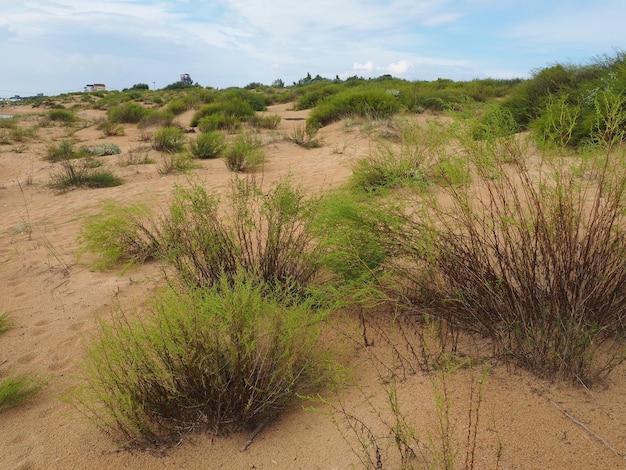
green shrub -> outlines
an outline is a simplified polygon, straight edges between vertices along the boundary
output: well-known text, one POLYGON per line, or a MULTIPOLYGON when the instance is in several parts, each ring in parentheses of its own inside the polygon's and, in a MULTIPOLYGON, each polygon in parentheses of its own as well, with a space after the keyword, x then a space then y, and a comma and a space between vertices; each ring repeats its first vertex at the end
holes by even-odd
POLYGON ((498 351, 538 375, 553 378, 568 378, 588 384, 605 376, 626 357, 623 345, 626 297, 626 239, 622 209, 626 191, 625 156, 621 153, 588 158, 572 167, 565 157, 552 157, 543 163, 548 166, 528 168, 523 163, 510 165, 495 158, 472 160, 472 172, 479 177, 478 188, 444 186, 446 199, 453 204, 439 205, 427 200, 432 225, 427 225, 423 214, 416 231, 398 242, 398 246, 411 246, 432 275, 418 282, 424 300, 449 323, 490 338, 498 351), (430 240, 431 249, 426 250, 417 244, 430 240))
POLYGON ((47 149, 47 155, 46 159, 52 162, 58 162, 64 160, 76 158, 80 158, 82 155, 79 153, 74 151, 74 141, 67 139, 62 141, 56 146, 49 146, 47 149))
POLYGON ((173 113, 169 110, 161 111, 154 109, 148 109, 138 124, 140 128, 144 128, 152 126, 156 126, 165 127, 172 126, 175 117, 173 113))
POLYGON ((250 430, 276 416, 296 398, 297 394, 311 390, 320 380, 317 344, 320 323, 325 314, 305 302, 296 304, 267 297, 255 280, 238 271, 234 277, 220 277, 210 289, 169 289, 161 293, 151 305, 149 313, 136 318, 120 315, 112 325, 101 323, 99 335, 90 350, 85 373, 86 386, 77 398, 78 406, 106 430, 123 437, 126 442, 173 443, 180 439, 181 433, 202 430, 220 435, 235 430, 250 430))
POLYGON ((228 169, 234 172, 238 172, 247 171, 252 172, 265 161, 265 154, 262 149, 260 141, 248 134, 239 134, 231 144, 226 146, 222 154, 228 169))
POLYGON ((125 133, 124 128, 121 124, 112 122, 108 120, 105 120, 97 125, 97 129, 101 130, 105 136, 109 137, 112 136, 123 136, 125 133))
POLYGON ((99 156, 103 156, 116 155, 122 153, 118 145, 113 143, 106 142, 91 147, 85 146, 80 147, 80 153, 86 155, 99 156))
POLYGON ((178 98, 171 101, 167 106, 167 110, 175 116, 177 116, 185 112, 189 109, 189 105, 183 98, 178 98))
POLYGON ((60 122, 67 124, 74 123, 77 119, 76 115, 72 111, 65 109, 53 109, 48 112, 47 116, 51 121, 60 122))
POLYGON ((198 136, 195 140, 190 143, 190 151, 194 157, 202 159, 210 159, 219 157, 225 147, 224 138, 221 133, 214 131, 209 131, 198 136))
POLYGON ((113 123, 123 123, 138 124, 147 113, 147 109, 138 103, 134 102, 127 102, 110 108, 107 112, 108 119, 113 123))
POLYGON ((255 110, 248 102, 238 98, 227 101, 221 100, 204 106, 197 111, 192 118, 190 125, 193 127, 197 127, 202 119, 211 116, 218 115, 233 119, 239 122, 245 121, 251 118, 255 114, 255 110))
POLYGON ((168 248, 164 255, 186 284, 197 286, 211 285, 224 276, 233 276, 240 267, 266 285, 293 283, 306 288, 318 273, 319 267, 320 249, 309 229, 314 216, 315 200, 306 199, 301 189, 292 187, 289 180, 278 181, 267 193, 261 191, 259 184, 254 181, 236 179, 231 183, 230 200, 224 215, 216 195, 207 193, 202 187, 195 185, 188 188, 177 187, 172 205, 163 226, 164 244, 168 248))
POLYGON ((180 152, 183 150, 185 143, 185 134, 181 128, 172 126, 168 126, 159 130, 153 135, 151 144, 153 149, 161 152, 174 153, 180 152))
POLYGON ((0 380, 0 412, 12 408, 21 404, 35 395, 43 388, 44 384, 35 380, 26 375, 19 375, 12 374, 0 380))
POLYGON ((77 163, 67 159, 61 162, 61 168, 52 174, 50 178, 50 186, 58 190, 63 191, 74 187, 78 188, 82 187, 95 188, 113 187, 122 184, 122 180, 107 170, 102 170, 94 171, 88 160, 79 160, 77 163))
POLYGON ((329 97, 312 110, 307 121, 307 127, 322 127, 345 117, 354 116, 361 116, 374 119, 380 119, 387 118, 397 113, 400 109, 400 101, 393 95, 385 92, 384 90, 373 89, 371 90, 349 90, 333 95, 329 97))
POLYGON ((97 255, 91 265, 96 269, 108 269, 120 264, 124 264, 128 267, 135 264, 144 263, 157 258, 161 242, 161 237, 150 210, 145 204, 139 203, 127 205, 121 205, 117 202, 108 201, 104 203, 99 214, 88 220, 81 229, 79 240, 82 250, 97 255))
POLYGON ((281 117, 277 115, 261 115, 254 114, 248 121, 254 128, 271 129, 276 129, 281 121, 281 117))
POLYGON ((12 323, 8 317, 8 314, 4 313, 3 313, 1 314, 0 315, 0 333, 3 333, 7 331, 11 328, 12 324, 12 323))

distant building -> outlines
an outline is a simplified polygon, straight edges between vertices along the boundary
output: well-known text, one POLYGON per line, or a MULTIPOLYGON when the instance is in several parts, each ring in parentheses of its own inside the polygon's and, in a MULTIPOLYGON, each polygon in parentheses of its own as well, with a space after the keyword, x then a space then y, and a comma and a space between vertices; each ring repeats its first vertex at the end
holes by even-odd
POLYGON ((87 92, 106 91, 106 87, 105 84, 88 84, 84 87, 84 91, 87 92))

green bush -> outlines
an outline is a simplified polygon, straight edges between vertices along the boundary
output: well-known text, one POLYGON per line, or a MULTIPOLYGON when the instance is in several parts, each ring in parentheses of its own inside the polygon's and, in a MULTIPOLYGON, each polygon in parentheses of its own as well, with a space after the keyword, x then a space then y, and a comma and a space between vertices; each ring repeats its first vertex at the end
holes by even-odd
POLYGON ((21 404, 35 395, 43 388, 44 384, 33 379, 27 375, 19 375, 11 374, 8 376, 0 379, 0 412, 7 410, 21 404))
POLYGON ((398 246, 411 247, 431 275, 418 281, 418 290, 435 313, 451 324, 490 338, 498 351, 538 375, 551 378, 568 378, 588 384, 602 378, 626 357, 623 345, 626 297, 626 236, 624 229, 623 201, 626 196, 626 168, 623 153, 589 157, 572 166, 567 158, 547 155, 542 166, 529 168, 522 162, 511 166, 495 157, 471 161, 471 170, 479 179, 478 188, 443 186, 447 204, 439 205, 427 198, 428 216, 422 214, 416 230, 397 242, 398 246), (430 248, 419 247, 429 240, 430 248))
POLYGON ((185 134, 181 128, 173 126, 168 126, 159 130, 152 136, 151 145, 154 150, 170 153, 175 153, 180 152, 183 150, 185 143, 185 134))
POLYGON ((221 133, 214 131, 209 131, 198 136, 195 140, 190 143, 190 151, 195 158, 206 159, 216 158, 220 156, 225 147, 224 138, 221 133))
POLYGON ((239 98, 234 98, 231 100, 224 100, 223 98, 219 101, 217 101, 204 106, 197 111, 192 118, 190 125, 193 127, 197 127, 202 119, 210 116, 219 115, 234 119, 240 122, 250 119, 255 113, 255 109, 250 103, 239 98))
POLYGON ((254 114, 248 121, 254 128, 271 129, 276 129, 281 121, 281 117, 277 115, 260 115, 254 114))
POLYGON ((307 121, 307 127, 322 127, 345 117, 354 116, 361 116, 374 119, 380 119, 387 118, 399 112, 401 103, 393 94, 388 93, 384 90, 372 89, 370 90, 349 90, 333 95, 329 97, 312 110, 307 121))
POLYGON ((120 147, 116 144, 107 142, 90 147, 86 146, 82 146, 80 149, 80 153, 86 155, 99 156, 103 156, 116 155, 121 153, 120 147))
POLYGON ((172 126, 173 121, 175 116, 171 111, 167 110, 162 111, 154 109, 148 109, 138 124, 139 128, 144 128, 152 126, 156 126, 165 127, 172 126))
POLYGON ((200 131, 204 133, 207 133, 218 130, 226 130, 230 132, 235 132, 241 128, 241 120, 235 116, 228 116, 223 113, 218 113, 203 117, 199 121, 197 126, 200 131))
POLYGON ((227 145, 222 154, 228 169, 234 172, 238 172, 247 171, 252 172, 265 161, 265 155, 259 141, 252 136, 247 134, 239 134, 231 144, 227 145))
POLYGON ((48 112, 48 117, 51 121, 60 122, 68 124, 75 122, 78 118, 76 116, 72 111, 65 109, 53 109, 48 112))
POLYGON ((81 229, 79 240, 82 250, 97 255, 91 265, 96 269, 107 269, 123 263, 128 267, 137 264, 144 263, 157 258, 161 244, 161 237, 150 210, 145 204, 139 203, 127 205, 121 205, 117 202, 108 201, 104 203, 100 212, 85 223, 81 229))
POLYGON ((85 373, 86 385, 76 399, 76 404, 106 430, 123 437, 125 442, 153 443, 176 442, 182 433, 199 429, 220 435, 235 430, 250 430, 276 416, 301 394, 320 382, 320 362, 317 347, 320 323, 326 314, 307 302, 291 303, 287 295, 284 300, 267 297, 255 280, 239 270, 233 277, 221 277, 208 289, 167 289, 150 304, 149 313, 131 318, 121 314, 112 325, 101 322, 99 335, 90 350, 85 373))
POLYGON ((134 102, 127 102, 110 108, 107 112, 108 119, 114 123, 123 123, 138 124, 144 117, 148 113, 147 109, 138 103, 134 102))
POLYGON ((61 162, 61 168, 52 174, 50 178, 50 186, 55 189, 62 191, 72 188, 88 187, 89 188, 100 188, 117 186, 122 184, 122 180, 107 170, 102 170, 94 171, 88 160, 83 159, 76 162, 66 159, 61 162))
POLYGON ((52 162, 58 162, 63 160, 79 158, 83 155, 78 152, 74 152, 74 141, 67 139, 63 140, 56 146, 52 145, 47 148, 47 154, 46 159, 52 162))
POLYGON ((310 229, 315 209, 315 200, 306 199, 301 189, 293 187, 289 180, 278 181, 268 192, 262 192, 258 183, 254 181, 235 179, 232 184, 226 213, 221 209, 217 196, 206 192, 201 186, 193 185, 189 188, 177 187, 169 214, 164 222, 163 233, 166 258, 186 284, 196 286, 210 286, 224 276, 233 276, 241 268, 265 285, 293 283, 303 288, 309 285, 318 273, 319 269, 320 248, 314 239, 310 229))

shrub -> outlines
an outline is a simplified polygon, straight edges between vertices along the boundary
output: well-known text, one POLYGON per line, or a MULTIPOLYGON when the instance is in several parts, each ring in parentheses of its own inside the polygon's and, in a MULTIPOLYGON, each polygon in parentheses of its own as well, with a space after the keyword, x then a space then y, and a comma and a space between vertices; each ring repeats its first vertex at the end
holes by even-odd
POLYGON ((114 123, 123 123, 138 124, 147 113, 148 111, 145 107, 135 102, 126 103, 111 107, 107 112, 108 119, 114 123))
POLYGON ((106 142, 91 147, 83 146, 79 149, 81 154, 96 156, 103 156, 116 155, 122 153, 118 145, 113 143, 106 142))
POLYGON ((317 274, 319 269, 320 248, 311 234, 310 227, 314 216, 315 200, 307 200, 301 189, 292 187, 288 179, 278 182, 266 193, 262 192, 258 182, 237 179, 232 182, 229 204, 225 215, 220 208, 217 196, 206 192, 201 186, 193 185, 187 189, 180 187, 176 189, 170 212, 164 223, 163 231, 167 250, 164 254, 186 284, 197 286, 211 285, 224 276, 233 277, 240 267, 265 285, 295 283, 300 286, 307 286, 317 274))
POLYGON ((152 137, 152 149, 163 152, 174 153, 180 152, 183 150, 185 143, 185 134, 179 127, 169 126, 170 127, 165 127, 157 131, 152 137))
POLYGON ((190 143, 190 150, 193 156, 202 159, 210 159, 219 157, 225 147, 223 135, 215 131, 209 131, 198 136, 195 140, 190 143))
POLYGON ((197 111, 192 118, 190 125, 194 127, 198 126, 200 121, 204 118, 215 115, 221 115, 227 118, 231 118, 239 122, 248 120, 255 115, 255 109, 248 102, 238 98, 234 98, 230 100, 223 99, 204 106, 197 111))
POLYGON ((140 128, 144 128, 152 126, 156 126, 167 127, 172 125, 174 119, 174 115, 170 110, 161 111, 154 109, 148 109, 138 124, 140 128))
POLYGON ((230 132, 235 132, 241 128, 241 121, 235 116, 228 116, 223 113, 217 113, 201 118, 197 126, 200 131, 204 133, 219 130, 226 130, 230 132))
POLYGON ((281 121, 281 117, 277 115, 259 115, 255 114, 247 120, 254 128, 271 129, 276 129, 281 121))
POLYGON ((185 112, 189 109, 189 105, 184 99, 180 98, 176 98, 169 103, 166 109, 175 116, 177 116, 185 112))
POLYGON ((252 172, 265 161, 265 154, 262 149, 260 141, 248 134, 239 134, 232 143, 225 148, 222 154, 228 169, 234 172, 248 171, 252 172))
POLYGON ((43 388, 44 384, 35 380, 24 374, 20 375, 11 374, 0 380, 0 412, 12 408, 21 404, 35 395, 43 388))
POLYGON ((82 155, 74 151, 74 141, 65 139, 61 141, 57 146, 49 146, 47 149, 47 157, 46 159, 52 162, 57 162, 69 159, 78 158, 82 155))
POLYGON ((319 130, 314 127, 300 126, 294 128, 290 136, 289 134, 288 140, 302 147, 307 149, 318 148, 322 145, 319 139, 314 138, 319 130))
POLYGON ((92 266, 97 269, 106 269, 124 263, 127 267, 138 263, 143 263, 157 258, 161 242, 161 237, 158 228, 153 221, 151 212, 145 204, 139 203, 127 205, 121 205, 116 202, 109 201, 103 204, 101 212, 83 225, 79 239, 82 249, 96 255, 96 259, 92 262, 92 266))
POLYGON ((453 324, 491 338, 500 352, 539 375, 554 378, 571 378, 588 383, 604 376, 626 357, 622 346, 613 339, 624 335, 626 296, 626 239, 622 209, 626 192, 626 174, 623 154, 590 157, 571 169, 563 157, 550 157, 550 166, 530 169, 521 163, 508 167, 500 161, 491 159, 488 168, 473 160, 473 168, 480 179, 478 189, 445 187, 445 193, 453 207, 431 205, 432 226, 420 229, 409 238, 431 241, 435 251, 414 245, 413 253, 428 254, 422 259, 436 274, 421 283, 422 292, 440 308, 440 315, 453 324))
POLYGON ((60 122, 67 124, 74 123, 77 119, 76 115, 72 111, 65 109, 53 109, 48 112, 48 117, 51 121, 60 122))
POLYGON ((112 122, 108 120, 105 120, 97 125, 97 129, 101 130, 105 136, 109 137, 112 136, 123 136, 125 133, 124 128, 121 124, 112 122))
POLYGON ((382 90, 373 89, 375 90, 349 90, 333 95, 329 97, 312 110, 307 121, 307 126, 319 128, 346 117, 353 116, 361 116, 376 119, 381 119, 390 117, 400 110, 400 101, 394 96, 382 90))
POLYGON ((101 322, 99 335, 90 350, 85 373, 86 386, 77 399, 78 406, 108 431, 122 434, 126 442, 176 442, 182 433, 200 429, 220 435, 233 430, 252 429, 278 415, 295 397, 319 381, 319 367, 316 371, 316 348, 320 322, 326 314, 306 303, 293 304, 266 296, 255 280, 238 271, 234 277, 220 277, 210 289, 167 289, 151 304, 149 315, 142 315, 140 319, 120 315, 111 326, 101 322))
POLYGON ((75 163, 68 159, 61 161, 61 169, 52 174, 50 180, 50 186, 58 190, 63 191, 73 187, 80 188, 78 187, 98 188, 118 186, 123 181, 108 170, 103 170, 93 171, 93 167, 85 160, 81 160, 75 163))

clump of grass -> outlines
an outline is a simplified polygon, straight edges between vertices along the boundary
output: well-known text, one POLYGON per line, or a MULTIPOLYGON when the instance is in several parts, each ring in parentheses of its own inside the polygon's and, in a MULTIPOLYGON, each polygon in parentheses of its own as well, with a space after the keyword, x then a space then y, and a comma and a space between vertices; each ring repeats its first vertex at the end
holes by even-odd
POLYGON ((305 126, 297 126, 288 137, 288 140, 302 147, 307 149, 318 148, 322 145, 321 141, 315 137, 317 133, 318 129, 313 127, 305 126))
POLYGON ((179 172, 185 172, 190 170, 196 166, 191 158, 186 153, 173 153, 165 152, 161 154, 161 161, 157 171, 159 174, 164 175, 178 171, 179 172))
POLYGON ((148 112, 147 108, 136 102, 128 102, 126 103, 111 107, 107 112, 108 119, 112 123, 123 123, 138 124, 147 113, 148 112))
POLYGON ((247 171, 252 172, 265 161, 265 154, 261 146, 261 141, 251 134, 239 134, 229 146, 228 144, 222 153, 225 162, 228 169, 234 172, 240 172, 247 171))
POLYGON ((70 110, 64 109, 51 109, 47 114, 48 119, 55 122, 60 122, 65 124, 69 124, 74 123, 78 119, 76 115, 70 110))
POLYGON ((0 316, 0 333, 3 333, 7 331, 12 327, 12 323, 10 319, 9 318, 7 313, 1 313, 0 316))
POLYGON ((25 374, 12 374, 0 380, 0 412, 18 406, 34 396, 43 388, 45 384, 41 383, 25 374))
POLYGON ((248 122, 255 128, 268 129, 272 130, 277 128, 281 121, 281 117, 277 115, 261 115, 255 114, 249 118, 248 122))
POLYGON ((127 154, 120 156, 118 163, 121 166, 139 165, 146 164, 150 164, 155 163, 154 159, 150 157, 149 150, 145 148, 139 147, 140 148, 130 149, 127 154))
POLYGON ((145 263, 158 257, 162 239, 158 225, 154 223, 152 213, 145 204, 138 203, 125 205, 109 201, 104 203, 100 212, 83 225, 79 239, 82 249, 96 255, 96 259, 91 264, 94 269, 108 269, 118 265, 123 264, 127 267, 137 264, 145 263))
POLYGON ((78 152, 75 152, 74 147, 74 143, 71 139, 66 139, 61 141, 58 145, 52 145, 47 148, 47 155, 46 159, 52 162, 57 162, 70 159, 77 158, 81 156, 78 152))
POLYGON ((183 131, 179 127, 173 126, 169 126, 161 129, 154 133, 151 144, 153 149, 161 152, 174 153, 180 152, 183 150, 185 143, 185 136, 183 131))
POLYGON ((101 156, 116 155, 121 153, 120 147, 116 144, 107 142, 90 147, 86 146, 82 146, 79 150, 80 153, 84 155, 101 156))
POLYGON ((101 130, 104 135, 108 137, 115 136, 121 136, 125 135, 125 131, 123 126, 120 123, 112 122, 109 120, 104 120, 96 126, 98 130, 101 130))
POLYGON ((194 157, 202 159, 209 159, 216 158, 220 156, 225 147, 224 138, 222 134, 216 131, 209 131, 198 136, 195 140, 190 143, 190 151, 194 157))
POLYGON ((320 321, 327 315, 306 302, 294 304, 265 295, 261 286, 241 270, 232 278, 220 277, 210 289, 166 289, 141 317, 117 316, 113 324, 101 323, 99 333, 90 350, 85 371, 86 385, 76 397, 77 406, 106 430, 130 443, 172 443, 178 441, 182 433, 201 430, 220 435, 235 430, 251 430, 275 417, 301 393, 316 385, 320 379, 319 362, 316 352, 320 321))
POLYGON ((122 180, 107 170, 100 170, 94 171, 87 160, 81 160, 76 162, 66 159, 61 162, 61 168, 51 175, 50 182, 51 187, 60 191, 65 191, 71 188, 79 188, 83 187, 92 188, 100 188, 117 186, 122 184, 122 180))

